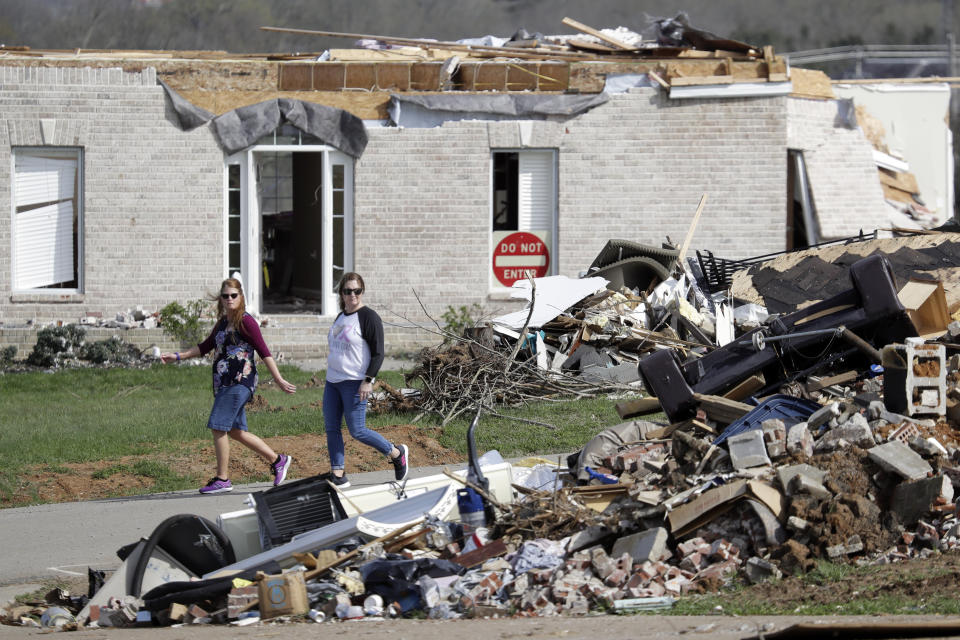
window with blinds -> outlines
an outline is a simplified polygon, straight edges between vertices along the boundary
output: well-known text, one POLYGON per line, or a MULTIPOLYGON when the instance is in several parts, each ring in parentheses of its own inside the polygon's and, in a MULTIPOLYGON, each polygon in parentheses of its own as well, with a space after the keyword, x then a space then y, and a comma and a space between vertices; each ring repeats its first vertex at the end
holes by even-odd
POLYGON ((80 189, 81 151, 77 149, 53 148, 16 148, 14 152, 13 196, 14 204, 13 236, 14 240, 13 280, 15 290, 56 289, 80 289, 81 220, 80 189))
POLYGON ((521 150, 517 151, 493 151, 492 156, 492 282, 493 287, 510 287, 516 281, 530 276, 539 277, 556 274, 556 258, 551 259, 557 235, 557 176, 556 154, 555 150, 521 150))

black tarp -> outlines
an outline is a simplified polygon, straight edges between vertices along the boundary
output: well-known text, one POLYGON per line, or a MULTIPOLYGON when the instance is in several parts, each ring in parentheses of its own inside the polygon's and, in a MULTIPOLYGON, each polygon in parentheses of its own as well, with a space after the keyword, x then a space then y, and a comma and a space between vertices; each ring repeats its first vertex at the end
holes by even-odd
POLYGON ((270 100, 238 108, 217 116, 192 104, 160 80, 176 113, 181 127, 185 130, 190 130, 209 122, 220 145, 226 153, 234 153, 250 146, 285 122, 292 124, 302 131, 317 138, 322 142, 356 158, 362 155, 368 140, 366 129, 362 120, 344 110, 303 101, 283 98, 270 100))

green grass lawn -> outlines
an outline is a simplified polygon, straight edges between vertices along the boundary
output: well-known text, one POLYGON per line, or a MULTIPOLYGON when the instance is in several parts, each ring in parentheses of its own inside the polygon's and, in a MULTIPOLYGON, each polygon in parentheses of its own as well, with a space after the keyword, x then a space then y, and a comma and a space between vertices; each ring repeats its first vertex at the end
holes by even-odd
MULTIPOLYGON (((202 365, 156 366, 146 369, 77 369, 0 375, 0 494, 8 496, 17 478, 28 466, 43 465, 52 470, 66 463, 119 460, 123 456, 169 451, 208 444, 210 438, 205 426, 212 400, 210 367, 202 365)), ((555 425, 553 429, 500 417, 484 416, 477 431, 478 450, 497 449, 505 456, 572 451, 578 449, 603 428, 620 422, 610 398, 596 398, 575 401, 534 403, 521 408, 503 408, 497 412, 555 425)), ((256 416, 256 433, 262 437, 287 436, 316 432, 323 427, 318 410, 303 411, 259 412, 256 416)), ((312 376, 323 379, 322 371, 315 374, 290 366, 281 367, 284 376, 300 388, 293 396, 264 384, 258 390, 273 407, 305 406, 322 401, 322 386, 306 387, 312 376)), ((466 454, 466 434, 471 416, 456 420, 443 427, 440 444, 466 454)), ((416 414, 369 414, 367 423, 372 427, 410 423, 416 414)), ((180 488, 175 470, 149 468, 141 472, 155 478, 169 477, 165 489, 180 488)), ((378 376, 393 386, 404 386, 401 373, 387 371, 378 376)), ((435 430, 441 419, 426 414, 417 423, 435 430)), ((261 380, 270 380, 264 370, 261 380)))

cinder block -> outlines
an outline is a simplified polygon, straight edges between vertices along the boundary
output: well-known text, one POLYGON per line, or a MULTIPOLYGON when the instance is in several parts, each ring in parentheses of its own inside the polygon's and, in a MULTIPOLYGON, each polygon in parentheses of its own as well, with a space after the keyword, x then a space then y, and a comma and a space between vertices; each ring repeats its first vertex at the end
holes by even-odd
POLYGON ((762 431, 758 429, 752 429, 730 437, 726 441, 730 455, 731 463, 735 469, 742 469, 764 465, 770 465, 771 461, 768 456, 762 431))
POLYGON ((943 475, 938 475, 933 477, 907 482, 902 482, 895 487, 891 499, 890 510, 896 513, 901 522, 906 525, 913 524, 929 512, 930 507, 934 505, 938 498, 942 498, 945 503, 952 503, 954 496, 954 488, 949 478, 943 475))
POLYGON ((628 552, 636 563, 656 562, 662 559, 669 553, 667 549, 668 532, 665 528, 659 527, 619 538, 614 544, 612 553, 615 557, 628 552))
POLYGON ((816 467, 806 464, 799 464, 777 468, 777 476, 786 494, 790 496, 789 489, 792 479, 798 475, 804 475, 819 483, 823 482, 826 476, 826 472, 816 467))
POLYGON ((746 576, 751 583, 756 583, 772 579, 778 579, 782 577, 781 571, 774 565, 768 561, 756 556, 749 558, 744 568, 746 576))
POLYGON ((926 477, 933 469, 922 457, 900 441, 891 441, 874 447, 868 451, 869 458, 885 470, 896 474, 903 478, 910 480, 918 480, 926 477))

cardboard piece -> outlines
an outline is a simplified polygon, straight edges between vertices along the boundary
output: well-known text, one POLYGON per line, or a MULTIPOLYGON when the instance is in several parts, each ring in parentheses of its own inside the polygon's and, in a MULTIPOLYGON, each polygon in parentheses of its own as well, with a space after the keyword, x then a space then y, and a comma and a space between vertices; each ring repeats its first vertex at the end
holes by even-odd
POLYGON ((783 521, 786 511, 785 499, 777 489, 765 483, 755 480, 739 480, 707 491, 691 501, 676 508, 669 513, 668 520, 673 536, 681 536, 696 529, 726 512, 742 499, 752 498, 767 506, 778 520, 783 521))
POLYGON ((905 308, 917 331, 919 336, 925 339, 933 339, 941 336, 946 333, 948 325, 951 321, 947 306, 943 285, 941 281, 912 278, 898 293, 898 298, 905 308))
POLYGON ((303 571, 296 571, 277 575, 265 575, 259 580, 258 589, 260 615, 263 620, 285 615, 305 615, 309 610, 309 604, 303 571))

